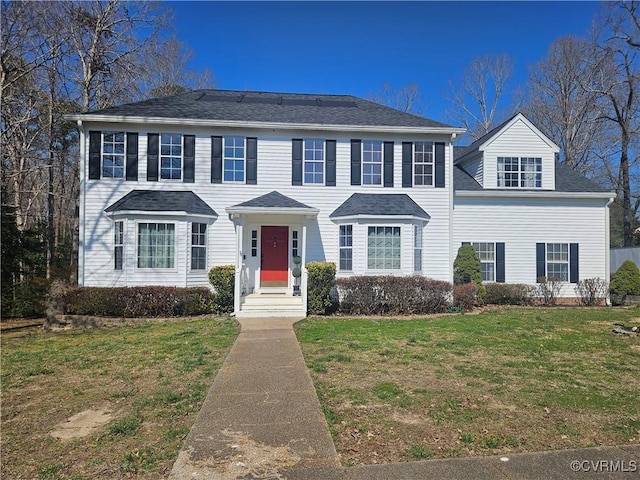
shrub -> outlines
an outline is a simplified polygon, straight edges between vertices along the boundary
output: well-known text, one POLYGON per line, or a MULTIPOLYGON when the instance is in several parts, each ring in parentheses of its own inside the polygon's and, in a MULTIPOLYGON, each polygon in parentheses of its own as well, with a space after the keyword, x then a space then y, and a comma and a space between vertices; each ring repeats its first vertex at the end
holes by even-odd
POLYGON ((338 279, 338 285, 341 313, 358 315, 409 314, 442 313, 446 311, 451 297, 451 284, 416 275, 409 277, 377 276, 357 276, 338 279))
POLYGON ((207 288, 185 288, 149 286, 145 287, 118 287, 114 288, 80 287, 71 289, 62 294, 62 299, 55 299, 56 303, 64 305, 64 312, 69 314, 99 316, 136 318, 137 317, 164 317, 197 315, 211 313, 215 308, 215 295, 207 288))
POLYGON ((538 293, 542 303, 545 306, 552 306, 556 305, 558 297, 560 293, 562 285, 562 282, 555 277, 538 277, 538 293))
POLYGON ((609 290, 612 295, 611 300, 616 304, 624 304, 627 296, 640 295, 640 272, 637 266, 630 260, 628 260, 623 263, 613 275, 609 286, 609 290))
POLYGON ((575 288, 576 293, 579 295, 581 305, 588 306, 596 306, 602 304, 607 292, 607 283, 603 279, 597 278, 590 278, 588 279, 580 280, 577 284, 575 288))
POLYGON ((536 290, 533 286, 525 284, 487 283, 485 286, 486 292, 485 301, 487 304, 500 305, 531 305, 536 294, 536 290))
POLYGON ((473 309, 478 303, 478 286, 473 283, 464 283, 466 284, 455 285, 453 288, 453 305, 463 312, 474 310, 473 309))
POLYGON ((472 245, 468 244, 460 246, 455 260, 454 261, 454 284, 458 285, 459 284, 471 283, 482 284, 482 277, 480 260, 475 250, 472 245))
POLYGON ((335 275, 336 273, 336 267, 334 263, 328 262, 310 262, 305 265, 308 271, 307 284, 307 309, 309 314, 314 315, 323 315, 327 314, 332 306, 331 294, 335 287, 336 283, 335 275))
POLYGON ((234 304, 235 267, 231 265, 224 265, 211 268, 208 275, 210 284, 211 284, 215 292, 216 310, 221 313, 228 313, 233 312, 234 304))

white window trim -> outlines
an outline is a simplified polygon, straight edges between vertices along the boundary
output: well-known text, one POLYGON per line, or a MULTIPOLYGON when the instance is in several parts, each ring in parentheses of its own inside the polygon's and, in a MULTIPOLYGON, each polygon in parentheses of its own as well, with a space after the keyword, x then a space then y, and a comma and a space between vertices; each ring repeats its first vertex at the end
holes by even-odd
POLYGON ((338 232, 338 261, 337 263, 338 267, 338 271, 343 272, 353 272, 354 257, 353 256, 354 232, 354 224, 345 224, 339 225, 338 232), (341 254, 342 250, 351 250, 351 269, 341 269, 341 254), (351 227, 351 246, 341 246, 341 237, 342 239, 341 229, 344 227, 351 227))
POLYGON ((142 272, 178 272, 178 250, 179 252, 178 243, 179 239, 178 232, 178 222, 167 221, 165 220, 143 219, 135 221, 135 270, 142 272), (161 268, 163 267, 139 267, 139 247, 140 225, 142 224, 165 224, 174 226, 174 248, 173 267, 161 268))
POLYGON ((189 244, 189 271, 197 273, 207 272, 208 248, 209 228, 209 224, 205 222, 199 221, 193 221, 188 222, 189 226, 190 237, 189 244), (204 245, 193 245, 193 224, 199 224, 197 225, 205 224, 204 241, 204 245), (199 248, 204 250, 205 265, 203 269, 194 269, 192 264, 193 258, 193 248, 199 248))
POLYGON ((363 140, 361 146, 362 144, 361 179, 361 185, 367 187, 384 187, 384 142, 377 140, 363 140), (380 145, 380 162, 365 162, 365 143, 369 142, 373 144, 378 142, 380 145), (368 165, 380 165, 380 183, 365 183, 365 163, 368 165))
MULTIPOLYGON (((326 140, 321 138, 304 138, 302 148, 302 181, 303 185, 326 185, 326 140), (322 164, 322 182, 306 182, 306 174, 305 166, 307 163, 318 164, 322 164), (308 160, 306 157, 307 148, 306 145, 308 141, 312 142, 322 141, 322 160, 308 160)), ((313 148, 313 152, 319 149, 313 148)))
POLYGON ((511 190, 515 190, 519 189, 524 190, 538 190, 543 188, 543 166, 542 157, 537 157, 513 156, 506 155, 502 156, 498 156, 496 160, 496 188, 503 188, 511 190), (517 186, 507 186, 506 183, 505 178, 502 179, 502 186, 500 176, 502 173, 503 176, 507 173, 504 169, 504 163, 501 170, 501 161, 506 159, 517 160, 517 170, 508 172, 510 174, 517 174, 517 186), (538 162, 540 166, 540 170, 539 172, 535 168, 532 172, 523 170, 523 160, 534 160, 534 169, 537 165, 538 162), (525 174, 534 174, 534 186, 525 186, 524 184, 525 174), (540 175, 540 182, 539 186, 535 186, 536 180, 535 176, 540 175))
POLYGON ((127 135, 125 131, 110 130, 106 130, 101 132, 101 139, 100 174, 100 179, 108 181, 124 181, 126 177, 127 149, 127 135), (123 174, 121 177, 111 176, 104 176, 104 155, 115 155, 113 154, 107 154, 104 152, 105 140, 105 135, 113 134, 117 134, 122 133, 124 137, 124 153, 122 154, 123 160, 123 174))
MULTIPOLYGON (((422 188, 424 187, 429 188, 435 188, 435 141, 417 141, 413 142, 412 149, 412 183, 413 187, 422 188), (416 181, 416 165, 431 165, 431 184, 418 184, 416 181), (431 162, 416 162, 416 144, 426 144, 431 143, 431 162)), ((425 174, 420 174, 422 178, 425 174)))
POLYGON ((376 225, 366 224, 366 256, 365 258, 366 272, 371 273, 398 272, 402 272, 403 268, 403 239, 402 235, 403 233, 403 229, 401 225, 391 225, 387 224, 383 225, 376 225), (395 228, 399 229, 400 235, 399 237, 400 241, 400 253, 399 257, 400 261, 400 264, 398 268, 373 268, 369 267, 369 247, 368 243, 369 237, 369 228, 395 228))
MULTIPOLYGON (((159 144, 158 167, 158 180, 162 182, 182 182, 184 177, 184 138, 183 134, 177 133, 164 132, 159 134, 159 144), (163 146, 162 138, 163 135, 178 136, 180 137, 180 178, 162 178, 162 161, 163 157, 166 158, 172 158, 176 156, 172 155, 162 155, 162 144, 163 146)), ((176 145, 172 143, 170 144, 164 144, 167 145, 176 145)), ((173 171, 172 167, 170 170, 173 171)))
POLYGON ((495 283, 496 273, 496 242, 472 242, 471 244, 476 252, 480 260, 481 268, 482 272, 482 263, 489 264, 493 264, 493 278, 485 280, 484 277, 482 282, 495 283), (493 260, 489 261, 490 260, 483 260, 479 252, 481 244, 488 245, 493 245, 493 260))
POLYGON ((125 255, 124 257, 125 249, 125 223, 124 218, 120 220, 115 220, 113 223, 114 234, 112 238, 113 240, 113 256, 114 254, 113 263, 113 270, 116 272, 122 272, 125 268, 125 255), (122 249, 121 258, 122 263, 120 268, 116 268, 116 257, 117 259, 116 250, 118 247, 122 249), (118 228, 120 225, 122 229, 120 243, 117 240, 118 228))
MULTIPOLYGON (((238 135, 223 135, 222 152, 222 182, 229 184, 246 184, 247 168, 247 145, 246 136, 238 135), (242 160, 243 164, 242 170, 243 174, 243 180, 226 180, 225 177, 226 170, 225 167, 226 160, 238 161, 242 160), (229 157, 225 156, 227 139, 231 138, 242 138, 243 142, 243 155, 242 159, 237 157, 229 157)), ((236 172, 235 168, 233 171, 236 172)))
POLYGON ((550 242, 545 244, 545 269, 546 277, 550 278, 555 276, 549 274, 549 264, 566 264, 566 279, 558 279, 559 281, 569 283, 571 278, 571 248, 570 243, 562 242, 550 242), (549 253, 551 244, 552 245, 566 246, 566 260, 549 260, 549 253))

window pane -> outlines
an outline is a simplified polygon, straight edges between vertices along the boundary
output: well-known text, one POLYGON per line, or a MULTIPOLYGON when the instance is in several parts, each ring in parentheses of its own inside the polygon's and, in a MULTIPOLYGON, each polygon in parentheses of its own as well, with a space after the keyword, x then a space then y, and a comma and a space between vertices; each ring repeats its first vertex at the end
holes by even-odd
POLYGON ((368 251, 367 255, 368 261, 368 268, 373 269, 400 269, 401 266, 400 227, 368 227, 368 251))
POLYGON ((175 224, 140 223, 138 226, 138 268, 173 268, 174 264, 175 248, 175 224))

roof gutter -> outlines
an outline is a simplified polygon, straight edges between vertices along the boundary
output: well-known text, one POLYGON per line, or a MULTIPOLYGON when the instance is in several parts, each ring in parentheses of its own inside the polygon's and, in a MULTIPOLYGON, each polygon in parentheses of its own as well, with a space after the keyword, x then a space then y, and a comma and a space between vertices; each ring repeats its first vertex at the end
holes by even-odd
POLYGON ((388 126, 382 125, 372 126, 366 125, 298 123, 265 122, 203 119, 181 118, 149 117, 117 115, 72 114, 64 116, 64 119, 88 122, 119 123, 140 123, 158 125, 179 125, 209 127, 272 129, 302 130, 307 129, 330 131, 378 132, 382 130, 392 133, 444 134, 450 135, 455 134, 461 134, 465 132, 465 128, 449 127, 423 127, 401 126, 388 126))
POLYGON ((583 199, 587 198, 596 199, 611 199, 616 197, 615 192, 563 192, 543 190, 544 191, 514 191, 492 190, 475 191, 467 190, 457 190, 453 193, 456 197, 507 198, 538 198, 545 199, 549 198, 564 199, 583 199))

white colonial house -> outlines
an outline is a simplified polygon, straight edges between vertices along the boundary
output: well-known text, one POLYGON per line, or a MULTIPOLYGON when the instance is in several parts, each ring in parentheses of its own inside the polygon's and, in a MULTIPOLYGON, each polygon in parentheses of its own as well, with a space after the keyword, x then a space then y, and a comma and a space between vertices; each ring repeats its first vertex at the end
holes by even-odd
POLYGON ((73 115, 81 134, 81 175, 79 285, 87 286, 138 286, 143 285, 208 286, 208 270, 215 265, 234 264, 236 269, 235 314, 241 316, 306 314, 306 262, 335 261, 339 276, 384 274, 419 275, 452 282, 454 259, 461 244, 471 242, 481 257, 484 281, 535 284, 539 276, 556 276, 566 282, 561 295, 575 297, 574 285, 580 278, 608 278, 609 206, 614 195, 556 162, 558 148, 520 113, 466 148, 453 147, 453 140, 465 130, 350 96, 204 90, 73 115), (294 257, 302 258, 301 296, 292 296, 294 257))

